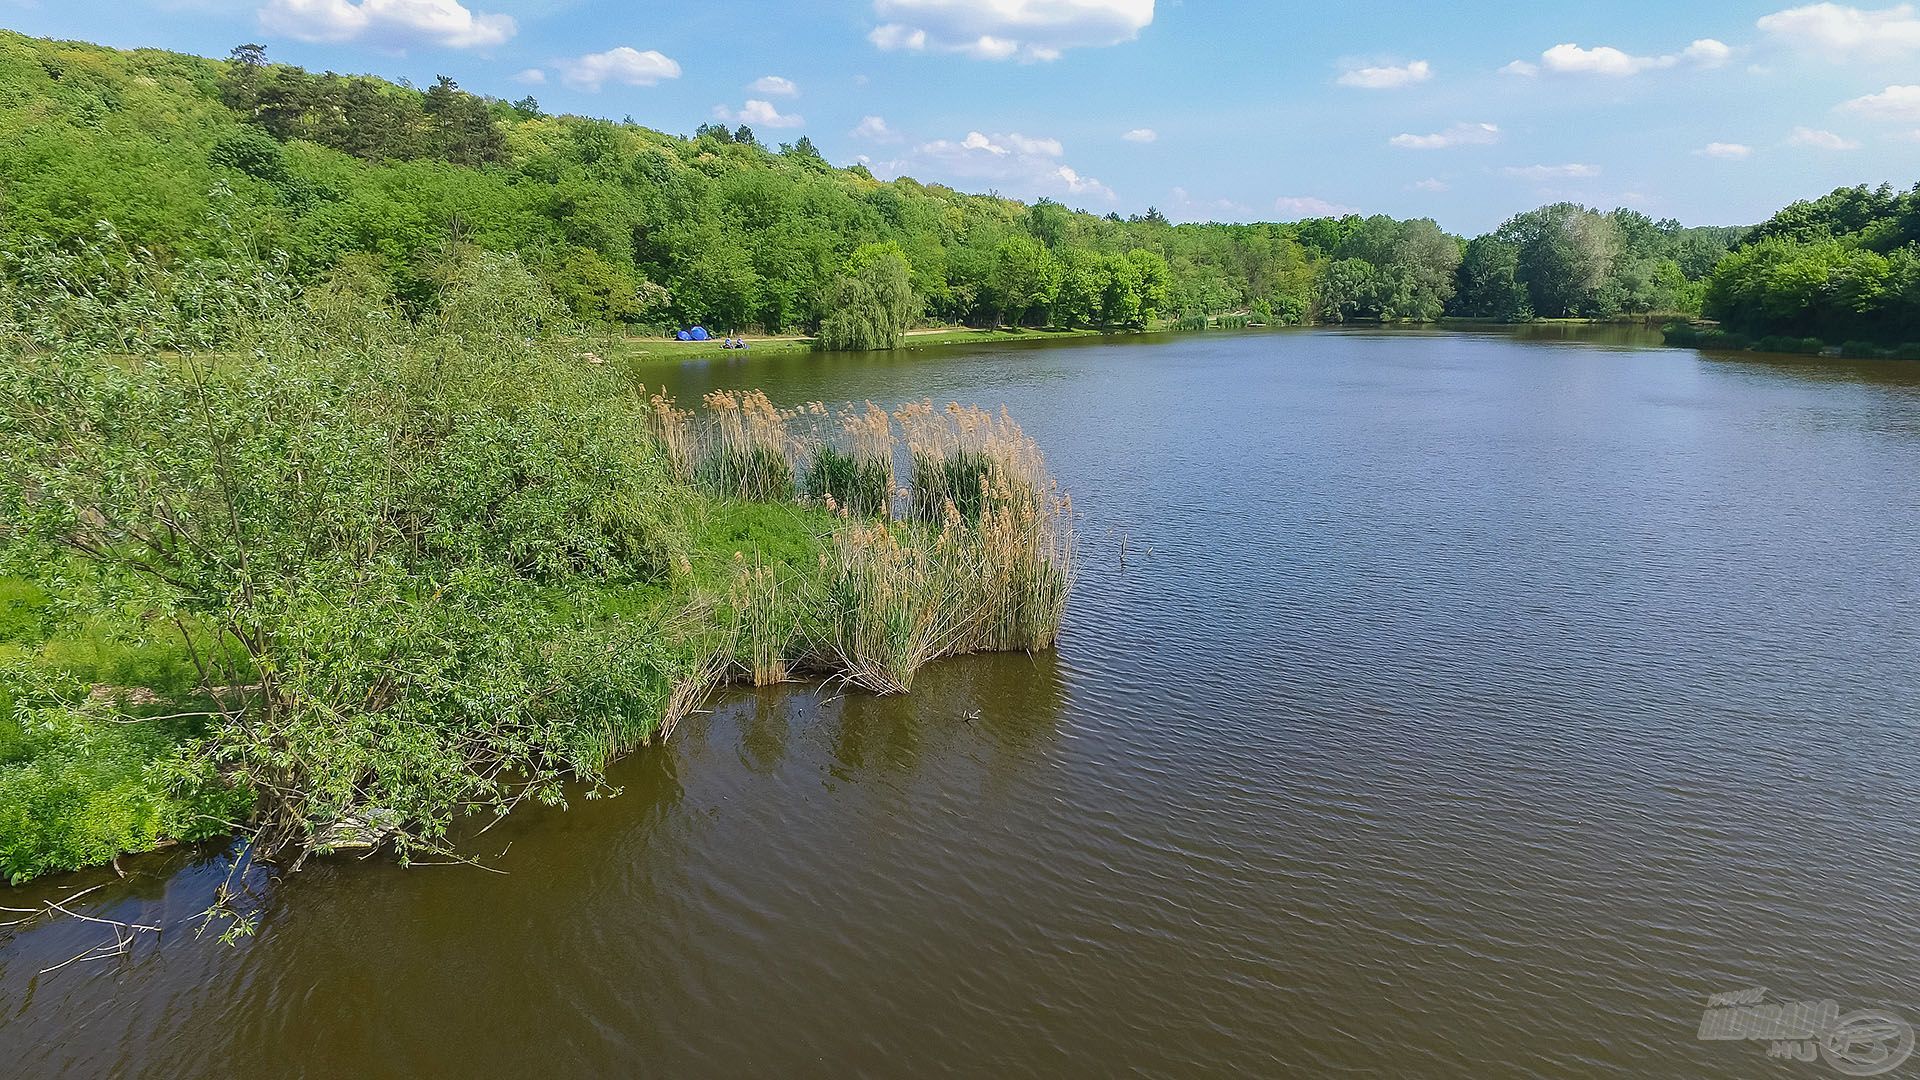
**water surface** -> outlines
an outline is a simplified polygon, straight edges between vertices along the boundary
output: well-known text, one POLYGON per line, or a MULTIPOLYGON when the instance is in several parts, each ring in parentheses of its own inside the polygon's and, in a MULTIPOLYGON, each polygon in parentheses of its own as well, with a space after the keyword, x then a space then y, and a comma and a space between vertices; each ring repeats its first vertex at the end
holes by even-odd
MULTIPOLYGON (((1920 366, 1717 358, 1556 328, 1546 334, 1333 331, 1203 335, 855 357, 764 357, 659 369, 685 401, 710 388, 763 386, 779 401, 1004 401, 1045 449, 1082 513, 1083 574, 1057 654, 960 659, 924 670, 911 698, 883 700, 800 688, 736 695, 616 770, 622 798, 521 815, 487 835, 485 854, 503 873, 322 861, 273 891, 260 936, 233 949, 176 932, 122 960, 35 975, 99 936, 71 921, 0 941, 0 1055, 23 1075, 280 1076, 814 1075, 1821 1076, 1826 1065, 1767 1061, 1763 1045, 1697 1040, 1705 995, 1747 988, 1920 1014, 1920 780, 1913 765, 1920 661, 1920 366)), ((223 867, 185 854, 145 862, 94 911, 176 925, 203 906, 223 867)))

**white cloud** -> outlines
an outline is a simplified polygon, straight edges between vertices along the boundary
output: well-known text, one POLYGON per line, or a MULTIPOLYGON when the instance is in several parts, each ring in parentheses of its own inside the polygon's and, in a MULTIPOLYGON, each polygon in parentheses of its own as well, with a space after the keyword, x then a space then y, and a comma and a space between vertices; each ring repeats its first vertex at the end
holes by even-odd
MULTIPOLYGON (((1028 137, 1018 133, 988 135, 971 130, 957 146, 962 151, 979 151, 998 156, 1005 156, 1016 153, 1026 155, 1057 158, 1063 155, 1065 149, 1057 139, 1028 137)), ((956 145, 942 139, 923 145, 922 150, 943 150, 956 145)))
POLYGON ((1353 68, 1342 73, 1336 81, 1341 85, 1369 89, 1395 89, 1427 81, 1431 76, 1430 64, 1424 60, 1417 60, 1401 66, 1374 66, 1353 68))
POLYGON ((1880 92, 1862 96, 1843 103, 1839 108, 1874 120, 1901 122, 1920 121, 1920 85, 1890 85, 1880 92))
POLYGON ((1527 166, 1510 166, 1502 170, 1505 175, 1519 178, 1539 181, 1561 179, 1591 178, 1599 175, 1601 171, 1598 166, 1579 163, 1569 163, 1553 165, 1540 164, 1527 166))
POLYGON ((1061 157, 1064 153, 1064 148, 1057 139, 1047 138, 1033 138, 1014 133, 1000 136, 1015 152, 1053 157, 1061 157))
POLYGON ((883 117, 876 115, 866 115, 849 134, 855 138, 875 142, 894 142, 899 140, 899 135, 891 129, 883 117))
POLYGON ((1282 196, 1275 199, 1274 206, 1282 220, 1325 217, 1341 217, 1360 212, 1354 208, 1312 196, 1282 196))
POLYGON ((791 80, 777 75, 766 75, 749 84, 746 88, 749 92, 773 96, 798 96, 799 92, 798 85, 791 80))
POLYGON ((518 27, 511 15, 476 13, 455 0, 269 0, 258 12, 259 25, 266 31, 309 42, 332 43, 360 40, 397 47, 421 43, 453 48, 482 48, 502 44, 514 35, 518 27))
POLYGON ((1094 195, 1109 201, 1114 201, 1117 197, 1111 189, 1099 181, 1090 177, 1083 177, 1069 166, 1060 165, 1055 173, 1067 186, 1068 193, 1076 195, 1094 195))
POLYGON ((1152 128, 1136 128, 1126 132, 1120 137, 1125 141, 1137 143, 1152 143, 1158 140, 1158 133, 1152 128))
POLYGON ((1784 46, 1836 59, 1863 58, 1876 59, 1895 58, 1920 49, 1920 18, 1912 4, 1901 4, 1882 9, 1870 10, 1831 3, 1819 3, 1775 12, 1756 21, 1757 28, 1784 46))
POLYGON ((1711 142, 1693 152, 1697 155, 1727 160, 1742 160, 1752 155, 1752 147, 1743 144, 1724 142, 1711 142))
POLYGON ((1859 149, 1860 144, 1830 131, 1801 126, 1794 128, 1787 140, 1789 144, 1817 149, 1835 151, 1845 151, 1859 149))
POLYGON ((1449 185, 1437 178, 1430 177, 1415 181, 1408 185, 1409 189, 1437 193, 1449 190, 1449 185))
POLYGON ((515 81, 529 85, 542 85, 548 80, 546 74, 541 68, 527 68, 513 76, 515 81))
POLYGON ((1634 56, 1609 46, 1600 46, 1589 49, 1570 43, 1564 43, 1552 47, 1541 54, 1541 65, 1545 70, 1558 73, 1593 74, 1618 77, 1633 74, 1651 67, 1659 66, 1659 59, 1634 56))
POLYGON ((1463 123, 1455 124, 1441 132, 1422 135, 1407 133, 1398 134, 1389 139, 1389 144, 1397 148, 1425 150, 1442 149, 1471 145, 1487 145, 1497 142, 1500 137, 1500 129, 1492 123, 1463 123))
POLYGON ((1153 21, 1155 0, 895 0, 874 0, 874 12, 881 21, 869 34, 869 40, 881 50, 932 51, 956 53, 987 60, 1051 61, 1059 58, 1066 49, 1109 46, 1132 40, 1153 21))
POLYGON ((927 34, 922 30, 917 30, 897 24, 885 24, 874 28, 868 35, 869 41, 882 51, 920 51, 925 49, 927 44, 927 34))
POLYGON ((1610 46, 1583 47, 1573 43, 1562 43, 1545 50, 1537 63, 1517 59, 1500 69, 1501 73, 1529 77, 1544 72, 1560 74, 1625 77, 1649 70, 1668 69, 1684 65, 1702 68, 1720 67, 1732 57, 1732 48, 1715 39, 1697 39, 1678 53, 1655 56, 1637 56, 1610 46))
POLYGON ((921 144, 900 164, 903 171, 922 170, 947 178, 1010 188, 1023 195, 1075 196, 1113 202, 1118 198, 1106 184, 1079 171, 1062 160, 1065 147, 1055 138, 1025 136, 1019 133, 989 134, 974 130, 959 140, 940 139, 921 144))
POLYGON ((682 71, 676 62, 655 50, 637 51, 624 45, 610 50, 557 62, 563 82, 576 89, 597 93, 607 81, 634 86, 651 86, 664 79, 678 78, 682 71))
POLYGON ((776 129, 800 127, 804 124, 804 118, 796 114, 782 114, 770 102, 759 99, 748 99, 738 111, 729 110, 725 105, 714 106, 713 114, 716 118, 730 122, 776 129))
POLYGON ((1733 51, 1730 46, 1715 39, 1697 39, 1679 54, 1681 61, 1704 67, 1719 67, 1730 61, 1733 51))
POLYGON ((1225 197, 1210 199, 1196 199, 1185 187, 1173 187, 1170 192, 1170 201, 1165 210, 1171 219, 1178 221, 1245 219, 1253 216, 1254 212, 1250 207, 1225 197))

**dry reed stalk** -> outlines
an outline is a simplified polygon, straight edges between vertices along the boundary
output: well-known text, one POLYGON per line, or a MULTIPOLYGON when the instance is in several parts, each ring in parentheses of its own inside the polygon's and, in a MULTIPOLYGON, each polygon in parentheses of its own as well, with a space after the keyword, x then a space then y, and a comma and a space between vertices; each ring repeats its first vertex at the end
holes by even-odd
POLYGON ((784 501, 795 496, 795 458, 805 449, 787 427, 795 414, 776 408, 762 391, 754 390, 745 392, 715 391, 704 396, 708 419, 705 431, 707 445, 703 465, 707 481, 723 495, 759 501, 784 501))
POLYGON ((682 483, 694 480, 697 464, 697 439, 693 426, 693 412, 678 409, 672 398, 662 392, 651 395, 643 415, 652 436, 660 447, 673 476, 682 483))
POLYGON ((898 528, 885 522, 849 522, 836 530, 822 563, 826 577, 814 650, 815 663, 839 677, 879 694, 904 693, 909 689, 914 672, 927 662, 949 652, 953 641, 964 632, 965 608, 955 603, 948 567, 924 544, 909 542, 898 528))

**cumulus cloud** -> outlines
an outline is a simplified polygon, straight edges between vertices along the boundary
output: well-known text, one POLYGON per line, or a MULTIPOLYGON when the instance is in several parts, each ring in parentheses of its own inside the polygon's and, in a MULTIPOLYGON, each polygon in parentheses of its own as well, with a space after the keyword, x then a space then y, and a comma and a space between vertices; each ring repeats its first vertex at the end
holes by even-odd
POLYGON ((1430 177, 1415 181, 1407 186, 1411 189, 1437 193, 1449 190, 1449 186, 1443 181, 1437 178, 1430 177))
POLYGON ((1159 134, 1152 128, 1136 128, 1126 132, 1120 137, 1125 141, 1144 144, 1156 142, 1159 134))
POLYGON ((989 134, 974 130, 958 140, 939 139, 921 144, 906 158, 896 163, 903 170, 921 170, 949 178, 1015 189, 1022 194, 1091 198, 1110 203, 1118 200, 1112 189, 1096 178, 1085 175, 1063 161, 1065 147, 1055 138, 1026 136, 1019 133, 989 134))
POLYGON ((1444 149, 1472 145, 1488 145, 1497 142, 1500 137, 1500 129, 1492 123, 1463 123, 1455 124, 1442 131, 1424 135, 1408 133, 1398 134, 1389 139, 1389 144, 1397 148, 1423 150, 1444 149))
POLYGON ((681 70, 677 62, 655 50, 638 51, 630 47, 622 46, 603 52, 557 62, 563 83, 578 90, 598 92, 607 81, 634 86, 652 86, 660 81, 680 77, 681 70))
POLYGON ((1573 43, 1558 44, 1544 51, 1537 62, 1516 60, 1499 69, 1505 74, 1529 77, 1542 73, 1626 77, 1650 70, 1668 69, 1682 66, 1709 68, 1723 66, 1732 56, 1732 48, 1715 39, 1698 39, 1677 53, 1654 56, 1638 56, 1610 46, 1583 47, 1573 43))
POLYGON ((509 15, 474 12, 456 0, 269 0, 258 12, 259 25, 268 32, 314 43, 336 43, 358 40, 397 47, 424 44, 455 48, 482 48, 502 44, 516 34, 516 21, 509 15))
POLYGON ((1580 163, 1554 164, 1540 164, 1525 166, 1509 166, 1502 170, 1505 175, 1518 178, 1539 181, 1562 179, 1592 178, 1599 175, 1601 171, 1598 166, 1580 163))
POLYGON ((1880 92, 1862 96, 1843 103, 1840 109, 1869 119, 1898 122, 1920 121, 1920 85, 1890 85, 1880 92))
POLYGON ((1846 151, 1858 149, 1861 145, 1856 141, 1850 140, 1831 131, 1800 126, 1793 129, 1786 141, 1791 145, 1831 151, 1846 151))
POLYGON ((1742 144, 1727 142, 1711 142, 1693 152, 1697 155, 1727 160, 1742 160, 1752 155, 1752 147, 1742 144))
POLYGON ((1432 76, 1429 61, 1417 60, 1401 66, 1375 66, 1352 68, 1342 73, 1336 80, 1340 85, 1368 89, 1396 89, 1426 81, 1432 76))
POLYGON ((1059 58, 1066 49, 1109 46, 1132 40, 1153 21, 1155 0, 875 0, 874 12, 881 21, 869 34, 869 41, 882 50, 949 52, 987 60, 1051 61, 1059 58))
POLYGON ((875 142, 898 142, 899 136, 890 127, 883 117, 876 115, 867 115, 848 133, 855 138, 875 142))
POLYGON ((1184 187, 1173 187, 1169 193, 1170 199, 1166 208, 1169 218, 1178 221, 1243 219, 1253 216, 1254 211, 1250 207, 1225 197, 1209 199, 1196 197, 1184 187))
POLYGON ((541 68, 527 68, 513 76, 515 81, 529 85, 540 85, 545 83, 547 79, 546 73, 541 68))
POLYGON ((1306 218, 1339 217, 1360 213, 1357 209, 1313 196, 1282 196, 1275 199, 1274 208, 1282 220, 1297 220, 1306 218))
POLYGON ((784 96, 789 97, 798 96, 799 92, 798 86, 792 80, 774 75, 766 75, 749 84, 746 88, 749 92, 773 96, 784 96))
POLYGON ((776 129, 800 127, 804 124, 804 118, 797 114, 783 114, 770 102, 760 99, 748 99, 737 112, 719 104, 714 107, 713 114, 716 118, 730 122, 776 129))
POLYGON ((1837 59, 1861 58, 1872 59, 1896 58, 1920 50, 1920 15, 1910 3, 1871 10, 1831 3, 1819 3, 1776 12, 1758 19, 1756 25, 1764 33, 1784 46, 1837 59))

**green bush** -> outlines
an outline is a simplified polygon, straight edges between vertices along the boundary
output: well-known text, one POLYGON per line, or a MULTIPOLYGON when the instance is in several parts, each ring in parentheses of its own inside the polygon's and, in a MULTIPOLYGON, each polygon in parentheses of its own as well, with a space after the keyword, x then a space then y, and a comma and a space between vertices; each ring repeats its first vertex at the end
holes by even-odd
POLYGON ((146 850, 163 838, 194 840, 222 834, 249 814, 252 793, 205 774, 197 776, 173 758, 200 729, 188 720, 144 720, 87 707, 86 684, 75 679, 55 680, 14 663, 0 665, 0 698, 10 709, 0 720, 0 875, 15 883, 51 871, 75 869, 104 862, 123 852, 146 850))
MULTIPOLYGON (((689 660, 667 648, 656 625, 583 616, 550 597, 660 580, 686 559, 685 493, 673 485, 619 375, 581 361, 553 337, 568 324, 550 296, 513 259, 482 255, 449 268, 432 317, 413 323, 365 300, 321 290, 305 300, 256 311, 219 278, 155 282, 162 294, 200 293, 224 312, 228 341, 219 352, 157 353, 155 345, 180 345, 178 305, 161 310, 127 357, 21 333, 0 373, 0 514, 26 546, 74 552, 93 574, 92 619, 53 633, 35 661, 74 682, 148 687, 179 703, 216 686, 247 688, 247 700, 204 720, 204 733, 142 722, 122 726, 44 706, 12 737, 17 761, 0 796, 10 822, 39 822, 9 859, 10 873, 29 873, 146 845, 190 826, 151 778, 169 760, 259 794, 263 849, 303 851, 384 838, 404 852, 440 845, 452 820, 465 810, 501 810, 527 796, 558 800, 562 776, 595 783, 612 755, 651 734, 689 660), (113 620, 123 610, 143 613, 126 627, 113 620)), ((36 299, 56 325, 104 315, 57 283, 36 299)))

